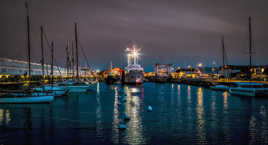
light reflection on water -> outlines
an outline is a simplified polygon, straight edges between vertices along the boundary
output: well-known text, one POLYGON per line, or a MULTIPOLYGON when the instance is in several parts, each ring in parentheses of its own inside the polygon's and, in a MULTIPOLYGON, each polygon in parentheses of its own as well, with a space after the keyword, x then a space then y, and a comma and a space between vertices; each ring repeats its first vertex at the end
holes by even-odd
POLYGON ((10 117, 10 113, 8 109, 0 109, 0 125, 8 125, 11 119, 10 117))
POLYGON ((187 88, 187 93, 188 95, 187 96, 188 104, 191 104, 191 88, 190 84, 187 88))
POLYGON ((118 129, 119 123, 119 112, 118 101, 119 103, 118 98, 118 90, 116 86, 114 89, 115 94, 114 92, 114 102, 113 117, 113 136, 112 138, 114 143, 117 144, 119 143, 119 127, 118 129))
MULTIPOLYGON (((125 108, 124 113, 128 114, 130 116, 131 120, 127 123, 127 127, 126 138, 128 144, 141 144, 143 140, 141 119, 140 115, 141 103, 141 95, 139 94, 133 94, 134 93, 133 91, 130 93, 126 93, 128 94, 127 97, 126 110, 125 108)), ((141 88, 132 88, 132 90, 135 89, 140 91, 135 91, 137 92, 141 92, 141 88)), ((129 87, 125 87, 127 88, 129 87)), ((125 89, 127 90, 129 89, 125 89)), ((131 91, 131 89, 129 90, 131 91)))
POLYGON ((205 123, 204 115, 203 112, 204 114, 203 101, 203 90, 200 86, 197 91, 197 98, 198 96, 197 101, 197 134, 201 143, 205 143, 206 145, 206 138, 205 123))
POLYGON ((97 83, 97 87, 96 100, 96 106, 97 104, 96 109, 96 133, 97 137, 103 137, 103 125, 102 118, 103 120, 102 114, 102 110, 101 99, 100 92, 99 83, 97 83))
POLYGON ((146 83, 141 86, 126 86, 116 85, 108 86, 102 83, 98 83, 95 91, 84 94, 57 98, 52 104, 22 105, 9 105, 1 104, 0 109, 0 145, 4 134, 5 141, 4 144, 110 144, 211 144, 268 144, 268 117, 267 113, 268 105, 268 98, 262 98, 230 96, 227 92, 219 92, 200 87, 178 84, 162 84, 146 83), (126 93, 126 102, 118 106, 119 101, 118 96, 124 96, 126 93), (124 122, 122 117, 125 113, 132 119, 128 122, 124 122), (119 123, 125 123, 127 127, 126 130, 119 130, 119 123), (148 105, 152 105, 153 111, 148 113, 146 109, 148 105))
POLYGON ((222 97, 223 95, 223 100, 224 110, 227 110, 228 106, 228 92, 226 90, 224 93, 223 91, 222 97))

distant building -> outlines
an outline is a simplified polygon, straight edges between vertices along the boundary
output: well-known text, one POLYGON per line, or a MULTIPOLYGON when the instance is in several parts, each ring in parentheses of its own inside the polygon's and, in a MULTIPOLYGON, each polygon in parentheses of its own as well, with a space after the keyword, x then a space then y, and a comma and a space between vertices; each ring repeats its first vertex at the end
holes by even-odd
POLYGON ((225 78, 229 78, 234 77, 241 79, 242 78, 246 78, 250 77, 247 75, 251 74, 251 78, 256 79, 266 79, 268 74, 264 71, 267 70, 268 70, 268 65, 256 66, 252 66, 251 71, 249 67, 250 66, 244 65, 226 65, 225 64, 224 69, 221 67, 218 69, 221 70, 220 72, 225 78), (222 71, 223 69, 225 71, 222 71))
POLYGON ((173 65, 171 64, 155 64, 154 68, 155 72, 155 75, 158 76, 170 76, 171 74, 174 70, 173 65))
MULTIPOLYGON (((11 59, 5 58, 0 58, 0 74, 19 75, 29 74, 28 73, 28 62, 24 61, 11 59)), ((41 63, 31 63, 31 74, 34 75, 42 75, 41 63)), ((66 73, 67 73, 65 68, 61 67, 54 66, 54 75, 58 76, 59 75, 66 75, 66 73)), ((51 66, 46 64, 44 65, 45 75, 49 75, 50 74, 50 70, 51 66)))

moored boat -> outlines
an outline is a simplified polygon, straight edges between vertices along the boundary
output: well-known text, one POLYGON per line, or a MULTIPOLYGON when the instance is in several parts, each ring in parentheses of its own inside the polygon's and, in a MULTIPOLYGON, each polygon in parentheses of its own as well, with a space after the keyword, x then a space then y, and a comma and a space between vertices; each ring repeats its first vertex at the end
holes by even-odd
POLYGON ((45 92, 27 91, 5 91, 0 94, 0 103, 10 103, 14 104, 21 103, 48 103, 53 101, 54 100, 54 96, 50 94, 48 93, 50 92, 45 92))
POLYGON ((267 96, 268 90, 264 85, 265 84, 260 83, 242 82, 237 82, 233 83, 235 85, 231 87, 230 86, 229 92, 231 95, 248 96, 267 96))
POLYGON ((60 87, 54 86, 46 85, 42 87, 37 87, 33 89, 37 91, 42 91, 49 92, 49 94, 56 96, 58 96, 67 95, 69 91, 69 89, 65 89, 60 87))
POLYGON ((70 93, 81 93, 86 92, 91 88, 90 85, 91 84, 87 84, 81 81, 66 80, 68 81, 61 82, 56 84, 57 87, 63 89, 67 90, 68 88, 69 92, 70 93))

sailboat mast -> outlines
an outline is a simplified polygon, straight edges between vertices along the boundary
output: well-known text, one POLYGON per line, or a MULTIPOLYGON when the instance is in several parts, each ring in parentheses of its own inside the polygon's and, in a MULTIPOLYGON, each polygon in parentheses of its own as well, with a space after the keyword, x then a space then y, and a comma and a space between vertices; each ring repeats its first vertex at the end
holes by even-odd
POLYGON ((69 41, 67 41, 66 52, 66 62, 67 74, 67 78, 69 76, 70 66, 69 53, 69 41))
POLYGON ((53 86, 53 82, 54 68, 54 43, 52 40, 51 47, 51 83, 53 86))
POLYGON ((40 27, 41 35, 41 60, 42 72, 42 76, 44 79, 44 50, 43 37, 43 26, 40 27))
POLYGON ((75 64, 74 55, 74 51, 73 40, 72 42, 72 78, 74 78, 74 74, 75 70, 74 66, 75 64))
POLYGON ((29 3, 25 2, 26 14, 27 28, 27 39, 28 53, 28 73, 30 77, 31 75, 31 49, 30 34, 30 22, 29 11, 28 4, 29 3))
POLYGON ((251 17, 248 18, 249 24, 249 60, 250 70, 252 67, 252 36, 251 21, 251 17))
POLYGON ((221 39, 222 47, 222 66, 224 70, 225 62, 225 46, 224 41, 224 37, 223 35, 221 39))
POLYGON ((76 76, 78 80, 79 78, 79 71, 78 66, 79 62, 78 57, 78 42, 77 29, 77 23, 75 23, 75 40, 76 54, 76 68, 77 76, 76 76))

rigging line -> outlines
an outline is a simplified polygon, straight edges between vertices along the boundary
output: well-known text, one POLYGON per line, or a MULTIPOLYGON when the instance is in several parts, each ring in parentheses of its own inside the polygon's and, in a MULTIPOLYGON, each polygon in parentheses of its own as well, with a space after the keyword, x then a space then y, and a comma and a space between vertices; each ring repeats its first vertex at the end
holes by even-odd
MULTIPOLYGON (((47 44, 49 48, 50 50, 51 48, 51 44, 50 44, 46 34, 44 31, 44 36, 47 44)), ((58 65, 56 64, 58 64, 55 58, 53 60, 55 63, 58 70, 60 74, 61 76, 62 74, 60 70, 58 65)))
POLYGON ((90 68, 90 64, 89 66, 87 55, 86 57, 84 49, 82 46, 80 40, 78 40, 78 42, 82 51, 82 53, 87 64, 87 67, 90 68))
MULTIPOLYGON (((50 50, 51 48, 49 42, 45 33, 44 31, 43 35, 49 48, 50 50)), ((44 64, 46 75, 48 76, 49 75, 48 66, 46 63, 44 64)), ((44 55, 46 59, 47 57, 47 49, 44 49, 44 55)), ((45 47, 45 46, 44 45, 44 47, 45 47)))

